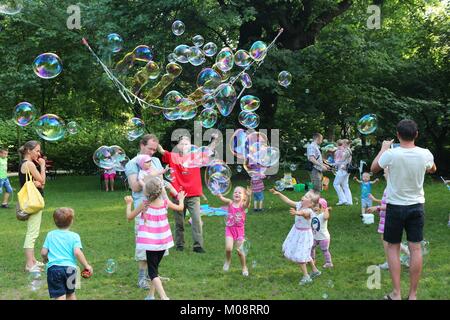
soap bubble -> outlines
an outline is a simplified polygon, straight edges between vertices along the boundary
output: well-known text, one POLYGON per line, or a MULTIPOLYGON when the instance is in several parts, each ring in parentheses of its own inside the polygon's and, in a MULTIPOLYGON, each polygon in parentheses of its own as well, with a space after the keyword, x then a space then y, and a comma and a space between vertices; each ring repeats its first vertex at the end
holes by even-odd
POLYGON ((141 119, 134 117, 127 122, 126 126, 127 132, 126 134, 129 141, 133 141, 142 136, 145 132, 145 125, 143 121, 141 119))
POLYGON ((0 3, 0 13, 6 14, 9 15, 13 15, 17 14, 21 12, 23 8, 23 0, 1 0, 0 3))
POLYGON ((218 47, 217 46, 215 43, 212 42, 208 42, 210 43, 205 44, 203 48, 204 52, 206 56, 210 57, 214 56, 217 52, 218 47))
POLYGON ((153 61, 149 61, 146 65, 145 67, 146 73, 147 74, 149 79, 153 80, 157 78, 158 78, 159 75, 161 70, 160 69, 159 65, 155 62, 153 61))
POLYGON ((212 109, 204 109, 200 114, 200 115, 198 120, 201 121, 203 127, 206 128, 211 128, 216 124, 218 117, 218 115, 216 111, 212 109))
POLYGON ((324 299, 328 299, 329 297, 330 296, 326 293, 323 293, 322 298, 324 299))
POLYGON ((191 54, 191 48, 188 46, 184 44, 180 44, 180 45, 176 47, 173 51, 173 52, 175 55, 175 60, 176 58, 178 62, 183 63, 187 63, 189 62, 189 58, 191 54))
POLYGON ((40 272, 31 272, 28 274, 29 288, 34 292, 40 290, 44 284, 44 281, 40 272))
POLYGON ((192 39, 194 46, 199 47, 203 46, 204 42, 204 38, 200 35, 197 35, 192 38, 192 39))
POLYGON ((178 108, 174 109, 164 109, 163 111, 163 115, 167 120, 172 121, 178 120, 181 119, 182 115, 182 113, 180 109, 178 108))
POLYGON ((327 282, 327 286, 330 288, 334 288, 334 282, 332 280, 328 280, 327 282))
POLYGON ((260 100, 259 98, 252 95, 244 95, 240 100, 241 111, 251 112, 255 111, 259 108, 260 104, 260 100))
POLYGON ((241 111, 241 112, 238 117, 239 123, 245 127, 250 129, 254 129, 258 127, 260 122, 260 118, 259 117, 256 113, 252 112, 241 111))
POLYGON ((66 129, 69 134, 74 135, 78 133, 80 129, 80 128, 77 122, 75 121, 71 121, 66 125, 66 129))
POLYGON ((215 99, 213 95, 211 94, 205 94, 202 98, 202 104, 205 109, 213 109, 215 106, 215 99))
POLYGON ((214 69, 210 68, 205 68, 198 74, 197 81, 197 87, 201 88, 202 92, 207 93, 212 93, 221 83, 221 77, 214 69))
POLYGON ((215 101, 219 111, 225 117, 232 113, 237 97, 236 96, 236 92, 233 86, 230 85, 226 83, 224 83, 219 86, 216 91, 217 92, 215 96, 215 101))
POLYGON ((231 189, 231 180, 228 178, 220 174, 213 174, 207 181, 207 186, 210 191, 213 195, 218 195, 220 194, 225 195, 229 193, 231 189))
POLYGON ((52 53, 44 53, 36 57, 33 63, 33 70, 37 76, 43 79, 52 79, 56 77, 61 73, 63 68, 61 60, 56 54, 52 53))
POLYGON ((28 125, 34 121, 37 115, 37 109, 31 104, 27 102, 21 102, 15 106, 13 113, 13 119, 16 124, 22 127, 28 126, 28 125))
POLYGON ((252 80, 250 76, 246 73, 242 73, 240 77, 241 85, 245 88, 251 88, 252 86, 252 80))
POLYGON ((123 46, 123 41, 122 37, 118 34, 116 33, 112 33, 107 36, 108 49, 114 53, 120 52, 122 50, 123 46))
POLYGON ((177 91, 174 90, 169 92, 165 96, 163 104, 165 109, 176 109, 183 98, 184 98, 182 94, 177 91))
POLYGON ((251 48, 249 52, 250 56, 256 61, 262 61, 265 57, 267 53, 267 46, 264 42, 260 41, 256 41, 251 47, 251 48))
POLYGON ((149 46, 145 45, 138 45, 133 51, 135 60, 138 61, 146 62, 147 63, 152 60, 153 60, 154 55, 152 50, 149 46))
POLYGON ((105 271, 109 274, 112 274, 116 272, 117 268, 117 264, 115 260, 113 259, 108 259, 106 263, 105 271))
POLYGON ((256 268, 257 266, 257 261, 255 260, 253 260, 252 264, 252 268, 256 268))
POLYGON ((198 47, 194 46, 192 47, 190 47, 190 54, 188 58, 188 61, 194 66, 198 66, 202 64, 206 61, 204 52, 198 47))
POLYGON ((65 132, 65 124, 63 120, 59 116, 51 114, 47 114, 40 117, 35 124, 35 130, 38 135, 43 139, 47 141, 56 141, 60 140, 64 138, 65 132))
POLYGON ((219 173, 223 175, 228 178, 232 178, 232 172, 228 165, 223 161, 221 160, 215 159, 217 160, 212 161, 205 172, 205 180, 209 180, 207 178, 214 174, 219 173))
POLYGON ((93 156, 93 160, 96 165, 100 168, 105 169, 114 169, 118 171, 123 171, 126 164, 129 160, 124 151, 121 147, 117 146, 101 146, 94 152, 93 156))
POLYGON ((278 82, 280 85, 284 87, 288 87, 290 84, 292 80, 292 74, 287 71, 282 71, 281 73, 280 71, 278 78, 278 82))
POLYGON ((185 26, 183 22, 179 20, 176 20, 172 25, 172 31, 174 35, 178 36, 182 35, 185 31, 185 26))
POLYGON ((241 245, 238 250, 245 256, 248 256, 251 246, 251 242, 247 239, 244 239, 243 243, 241 245))
POLYGON ((274 147, 268 147, 265 151, 265 152, 262 156, 259 161, 260 164, 266 167, 271 167, 276 165, 279 161, 280 156, 280 152, 278 148, 274 147))
POLYGON ((166 64, 166 72, 170 75, 174 77, 178 77, 181 73, 182 71, 182 67, 178 64, 173 62, 166 64))
POLYGON ((169 54, 167 58, 168 61, 171 62, 176 62, 176 57, 175 52, 174 54, 173 52, 169 54))
POLYGON ((181 119, 183 120, 187 120, 192 119, 196 116, 197 112, 197 108, 195 102, 192 100, 187 98, 183 98, 178 105, 179 110, 180 108, 181 114, 181 119))
POLYGON ((164 177, 167 181, 172 182, 174 181, 175 177, 175 170, 171 168, 169 168, 168 171, 167 170, 164 174, 164 177))
POLYGON ((244 50, 239 50, 235 53, 234 58, 235 64, 240 67, 242 67, 244 68, 249 66, 252 61, 252 58, 248 52, 244 50))
POLYGON ((230 48, 226 47, 220 51, 216 57, 216 64, 219 69, 225 72, 230 70, 233 68, 234 62, 234 56, 233 52, 230 48))
POLYGON ((242 129, 237 129, 233 134, 229 142, 229 148, 233 155, 240 159, 244 159, 246 154, 246 149, 247 133, 242 129))
POLYGON ((280 192, 284 191, 285 189, 285 185, 283 181, 279 180, 275 182, 275 189, 280 192))
POLYGON ((377 128, 377 116, 373 114, 368 114, 364 116, 358 121, 358 122, 357 126, 358 130, 361 134, 367 135, 373 133, 377 128))
POLYGON ((291 163, 289 169, 290 167, 290 171, 296 171, 297 169, 297 165, 293 163, 292 165, 291 163))

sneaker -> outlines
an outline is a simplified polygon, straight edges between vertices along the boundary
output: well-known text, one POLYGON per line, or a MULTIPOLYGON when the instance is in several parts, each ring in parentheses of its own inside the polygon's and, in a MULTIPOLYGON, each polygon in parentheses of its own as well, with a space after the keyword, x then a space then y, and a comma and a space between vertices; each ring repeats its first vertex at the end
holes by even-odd
POLYGON ((246 269, 242 271, 242 275, 246 277, 250 276, 249 275, 248 269, 246 269))
POLYGON ((192 249, 194 250, 193 251, 197 253, 206 253, 204 249, 201 247, 196 247, 192 249))
POLYGON ((225 271, 225 272, 229 271, 230 265, 230 263, 226 262, 225 262, 223 267, 223 271, 225 271))
POLYGON ((1 207, 4 208, 9 208, 9 205, 7 204, 2 204, 1 207))
POLYGON ((176 251, 184 251, 184 247, 176 247, 176 251))
POLYGON ((401 265, 402 265, 408 268, 410 267, 409 262, 409 257, 407 257, 399 260, 401 260, 401 265))
POLYGON ((31 267, 25 266, 25 271, 32 273, 38 273, 42 272, 41 266, 40 268, 37 264, 36 264, 31 267))
POLYGON ((321 275, 321 273, 319 270, 315 272, 311 272, 310 275, 311 279, 317 278, 317 277, 321 275))
POLYGON ((147 280, 148 279, 142 278, 138 281, 138 287, 142 289, 149 290, 150 288, 150 286, 147 280))
POLYGON ((150 295, 146 296, 144 300, 155 300, 155 297, 153 296, 148 296, 150 295))
POLYGON ((378 267, 383 270, 388 270, 389 268, 388 262, 386 262, 384 263, 379 265, 378 267))
POLYGON ((339 202, 335 204, 337 205, 335 206, 341 206, 346 204, 344 203, 339 202))
POLYGON ((331 263, 325 263, 323 266, 323 268, 332 268, 335 266, 331 263))
POLYGON ((302 276, 304 277, 300 280, 299 284, 301 285, 305 285, 313 282, 313 281, 309 275, 305 276, 302 276))

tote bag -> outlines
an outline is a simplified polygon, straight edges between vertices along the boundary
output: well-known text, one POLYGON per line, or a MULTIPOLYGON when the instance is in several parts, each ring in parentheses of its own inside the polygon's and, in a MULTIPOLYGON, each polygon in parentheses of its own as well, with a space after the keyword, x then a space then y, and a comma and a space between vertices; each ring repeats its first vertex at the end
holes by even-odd
POLYGON ((18 200, 21 210, 26 213, 30 214, 34 214, 40 212, 45 206, 44 200, 42 196, 33 182, 32 176, 27 166, 26 182, 18 193, 18 200))

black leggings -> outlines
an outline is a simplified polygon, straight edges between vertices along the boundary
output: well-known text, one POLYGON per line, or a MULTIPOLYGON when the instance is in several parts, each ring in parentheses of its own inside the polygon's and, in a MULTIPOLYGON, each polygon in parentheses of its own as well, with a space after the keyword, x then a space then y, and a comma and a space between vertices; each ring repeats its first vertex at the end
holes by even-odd
POLYGON ((148 274, 151 280, 152 280, 157 277, 158 277, 158 268, 161 261, 165 252, 165 250, 161 250, 163 251, 146 251, 148 270, 148 274))

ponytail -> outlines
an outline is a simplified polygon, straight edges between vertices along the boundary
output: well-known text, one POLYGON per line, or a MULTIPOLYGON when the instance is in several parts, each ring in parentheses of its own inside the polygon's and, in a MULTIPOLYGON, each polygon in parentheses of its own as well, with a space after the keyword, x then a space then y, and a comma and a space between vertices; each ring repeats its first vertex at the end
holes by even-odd
POLYGON ((30 151, 34 150, 40 143, 37 141, 32 140, 27 142, 22 146, 17 150, 22 158, 30 151))

